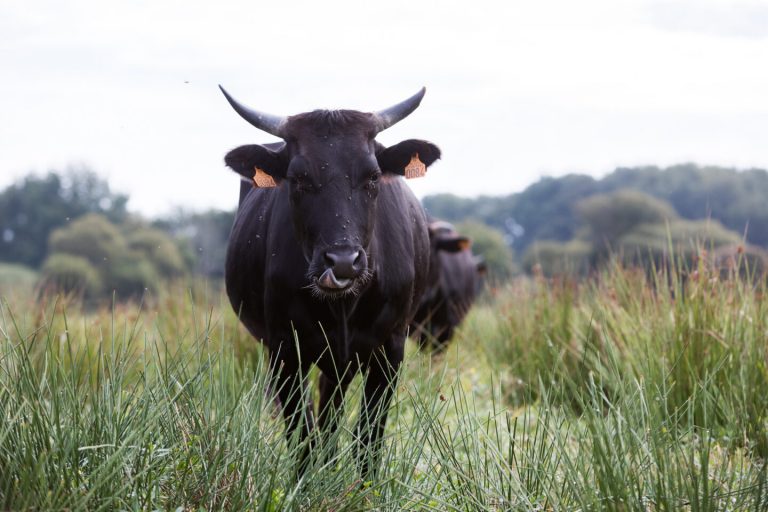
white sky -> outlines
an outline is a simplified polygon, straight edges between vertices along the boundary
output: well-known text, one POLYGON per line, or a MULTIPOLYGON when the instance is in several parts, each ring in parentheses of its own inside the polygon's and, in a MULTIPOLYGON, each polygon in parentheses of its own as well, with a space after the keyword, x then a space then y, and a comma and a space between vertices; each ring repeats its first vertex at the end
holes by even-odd
POLYGON ((275 140, 249 126, 228 105, 216 87, 219 82, 243 103, 276 114, 293 114, 317 108, 381 109, 408 97, 425 84, 429 90, 419 110, 378 138, 386 145, 413 137, 429 139, 443 148, 443 158, 424 179, 410 181, 416 193, 505 194, 521 190, 542 176, 579 172, 600 176, 619 166, 686 162, 768 168, 768 1, 714 0, 628 1, 468 1, 327 1, 267 2, 51 0, 45 1, 0 0, 0 189, 26 174, 84 162, 109 180, 114 190, 131 194, 130 208, 148 215, 162 214, 175 206, 233 208, 237 202, 238 178, 222 166, 223 154, 236 145, 275 140))

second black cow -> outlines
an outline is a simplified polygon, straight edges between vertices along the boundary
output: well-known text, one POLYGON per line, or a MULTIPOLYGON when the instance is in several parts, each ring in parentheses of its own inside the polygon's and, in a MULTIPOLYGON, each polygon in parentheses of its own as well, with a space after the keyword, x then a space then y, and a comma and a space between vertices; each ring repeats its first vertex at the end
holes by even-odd
POLYGON ((444 350, 454 334, 456 329, 468 312, 477 295, 485 269, 485 264, 482 259, 471 253, 471 239, 459 234, 451 224, 443 221, 431 220, 429 226, 430 248, 430 269, 427 290, 423 296, 411 326, 411 337, 417 341, 423 350, 429 347, 438 352, 444 350))

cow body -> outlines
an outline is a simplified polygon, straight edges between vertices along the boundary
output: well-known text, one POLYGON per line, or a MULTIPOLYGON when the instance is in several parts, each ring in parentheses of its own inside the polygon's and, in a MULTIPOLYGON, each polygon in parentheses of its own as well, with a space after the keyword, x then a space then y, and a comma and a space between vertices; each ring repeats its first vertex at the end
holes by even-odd
POLYGON ((430 248, 430 269, 427 288, 422 297, 411 327, 412 335, 418 342, 422 349, 429 347, 437 351, 443 350, 468 312, 475 299, 481 283, 481 275, 484 271, 484 264, 470 249, 471 241, 466 237, 459 235, 451 225, 445 222, 432 220, 429 226, 430 248))
MULTIPOLYGON (((376 134, 409 114, 418 106, 424 91, 389 109, 372 114, 353 111, 316 111, 283 119, 246 108, 222 90, 230 103, 249 123, 284 139, 282 143, 242 146, 229 152, 224 162, 249 182, 241 187, 240 203, 230 238, 225 271, 226 287, 230 302, 249 332, 268 346, 274 386, 281 402, 289 435, 297 431, 302 439, 309 437, 314 424, 314 408, 307 394, 305 377, 313 363, 321 370, 319 415, 322 428, 335 430, 344 392, 355 374, 362 371, 365 381, 358 436, 363 473, 368 473, 378 448, 403 351, 408 326, 415 313, 428 278, 429 242, 427 219, 423 209, 401 176, 421 176, 440 155, 439 148, 423 140, 408 140, 387 148, 375 141, 376 134)), ((307 461, 309 444, 301 460, 307 461)))
POLYGON ((373 237, 368 258, 373 275, 360 294, 342 300, 346 308, 346 319, 340 317, 340 303, 316 298, 312 292, 307 274, 309 265, 304 257, 292 227, 286 187, 251 189, 239 208, 231 234, 226 266, 226 289, 232 305, 239 313, 240 319, 254 337, 263 340, 273 354, 281 350, 293 350, 293 330, 297 331, 302 358, 317 364, 324 374, 334 374, 346 365, 369 360, 374 349, 394 343, 389 349, 401 351, 407 325, 415 313, 415 305, 423 293, 427 277, 429 246, 426 217, 418 201, 401 178, 392 178, 381 185, 373 237), (347 355, 338 346, 343 336, 342 329, 346 329, 349 342, 347 355), (329 340, 336 345, 329 347, 329 340))

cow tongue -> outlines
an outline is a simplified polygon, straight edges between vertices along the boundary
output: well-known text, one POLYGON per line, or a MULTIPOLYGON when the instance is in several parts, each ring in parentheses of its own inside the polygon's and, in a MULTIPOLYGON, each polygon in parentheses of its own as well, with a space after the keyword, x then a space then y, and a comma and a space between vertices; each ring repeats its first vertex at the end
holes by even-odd
POLYGON ((352 280, 347 278, 337 279, 332 270, 328 268, 322 275, 319 279, 319 283, 323 288, 332 289, 343 289, 348 287, 352 280))

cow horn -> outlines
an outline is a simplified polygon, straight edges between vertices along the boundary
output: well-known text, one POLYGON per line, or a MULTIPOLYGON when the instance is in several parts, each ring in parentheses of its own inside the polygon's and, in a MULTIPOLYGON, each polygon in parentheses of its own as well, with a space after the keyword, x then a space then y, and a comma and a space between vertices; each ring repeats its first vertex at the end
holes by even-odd
POLYGON ((390 127, 403 119, 413 112, 419 105, 426 91, 426 87, 422 87, 419 92, 402 102, 380 111, 374 113, 377 123, 377 132, 380 132, 390 127))
POLYGON ((283 129, 286 121, 286 117, 277 116, 257 111, 249 108, 239 103, 219 84, 220 89, 229 103, 238 114, 255 127, 261 130, 281 138, 284 137, 283 129))

